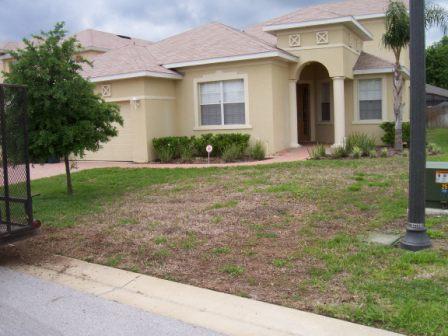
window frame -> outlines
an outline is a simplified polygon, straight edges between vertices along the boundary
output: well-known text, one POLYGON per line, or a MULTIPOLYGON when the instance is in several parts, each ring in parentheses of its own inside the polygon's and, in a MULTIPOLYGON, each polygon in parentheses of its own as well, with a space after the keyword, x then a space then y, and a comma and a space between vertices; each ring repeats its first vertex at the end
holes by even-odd
POLYGON ((371 75, 373 76, 367 76, 362 78, 358 78, 355 80, 354 97, 354 102, 355 110, 353 124, 380 124, 387 121, 387 86, 386 77, 371 75), (360 116, 361 113, 360 108, 360 81, 369 81, 371 80, 379 80, 381 84, 381 119, 361 119, 360 116))
POLYGON ((331 79, 322 79, 324 80, 319 80, 317 81, 318 87, 318 116, 317 123, 321 125, 324 125, 333 124, 334 107, 333 100, 333 87, 331 79), (325 83, 329 85, 329 92, 330 98, 329 96, 330 112, 330 119, 328 120, 323 120, 322 117, 322 110, 323 96, 322 85, 325 83))
POLYGON ((227 73, 217 71, 216 73, 208 74, 194 80, 194 103, 195 123, 193 129, 194 131, 211 130, 230 130, 251 129, 252 127, 249 120, 249 101, 248 78, 247 74, 227 73), (242 103, 244 103, 244 110, 245 124, 225 124, 224 117, 224 89, 223 91, 224 82, 229 81, 235 81, 238 80, 243 80, 244 98, 242 103), (200 85, 210 83, 213 82, 220 82, 221 90, 221 125, 201 125, 201 96, 200 85))

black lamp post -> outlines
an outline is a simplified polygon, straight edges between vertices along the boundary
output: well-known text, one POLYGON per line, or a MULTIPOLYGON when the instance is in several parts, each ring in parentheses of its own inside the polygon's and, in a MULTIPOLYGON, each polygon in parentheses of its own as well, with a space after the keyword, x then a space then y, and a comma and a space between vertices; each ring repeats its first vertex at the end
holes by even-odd
POLYGON ((408 250, 417 251, 431 247, 431 241, 426 231, 425 224, 425 179, 426 157, 426 133, 425 94, 426 90, 425 86, 426 80, 425 53, 425 21, 424 16, 425 0, 410 0, 410 35, 411 39, 410 46, 411 84, 411 107, 410 123, 411 127, 410 138, 409 189, 409 209, 408 222, 406 234, 401 243, 401 247, 408 250))

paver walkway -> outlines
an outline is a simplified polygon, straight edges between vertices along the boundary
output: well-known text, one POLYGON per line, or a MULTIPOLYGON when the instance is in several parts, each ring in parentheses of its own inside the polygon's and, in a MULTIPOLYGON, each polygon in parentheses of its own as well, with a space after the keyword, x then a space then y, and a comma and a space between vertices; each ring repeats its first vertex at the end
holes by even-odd
MULTIPOLYGON (((77 161, 72 171, 75 172, 89 169, 118 167, 123 168, 196 168, 219 167, 244 166, 249 166, 270 164, 277 163, 299 161, 309 159, 308 147, 301 147, 299 148, 286 150, 271 158, 261 161, 234 163, 212 164, 171 164, 149 163, 141 164, 126 162, 94 161, 77 161)), ((38 165, 40 164, 31 165, 31 180, 65 174, 65 167, 63 162, 59 162, 61 163, 38 165)))

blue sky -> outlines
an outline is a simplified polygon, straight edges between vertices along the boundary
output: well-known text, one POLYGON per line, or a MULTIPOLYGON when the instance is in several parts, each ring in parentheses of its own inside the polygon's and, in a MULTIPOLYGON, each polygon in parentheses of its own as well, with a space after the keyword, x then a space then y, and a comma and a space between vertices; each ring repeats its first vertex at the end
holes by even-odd
MULTIPOLYGON (((74 0, 70 1, 56 0, 0 0, 0 41, 17 40, 41 30, 48 30, 58 21, 66 21, 69 32, 74 33, 83 29, 90 28, 156 41, 210 21, 219 21, 240 28, 272 18, 306 5, 324 3, 333 0, 74 0)), ((431 43, 442 38, 442 32, 432 28, 428 33, 427 42, 431 43)), ((448 8, 448 0, 437 0, 436 2, 448 8)))

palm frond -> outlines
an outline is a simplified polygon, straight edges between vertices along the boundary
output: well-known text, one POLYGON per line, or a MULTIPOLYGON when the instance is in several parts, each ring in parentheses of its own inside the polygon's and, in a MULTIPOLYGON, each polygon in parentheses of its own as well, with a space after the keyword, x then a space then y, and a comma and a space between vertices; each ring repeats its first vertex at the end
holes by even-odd
POLYGON ((448 10, 441 6, 437 4, 432 3, 428 3, 425 8, 425 25, 427 29, 435 26, 441 28, 445 36, 448 32, 448 10))

